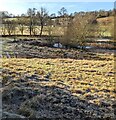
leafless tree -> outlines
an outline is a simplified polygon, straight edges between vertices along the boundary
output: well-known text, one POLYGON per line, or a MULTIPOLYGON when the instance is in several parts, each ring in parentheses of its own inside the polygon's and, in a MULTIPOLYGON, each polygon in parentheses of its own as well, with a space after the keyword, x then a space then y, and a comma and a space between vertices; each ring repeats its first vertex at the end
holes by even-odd
POLYGON ((32 34, 32 33, 35 22, 36 9, 36 8, 31 9, 30 7, 27 12, 29 19, 29 31, 31 36, 32 34))
POLYGON ((37 11, 37 18, 39 19, 40 33, 40 37, 42 34, 44 25, 46 24, 48 17, 48 13, 46 9, 42 7, 41 7, 40 11, 37 11))
POLYGON ((1 27, 1 33, 2 35, 6 35, 6 29, 4 24, 2 22, 1 27))
POLYGON ((5 20, 4 26, 5 24, 6 31, 7 31, 9 35, 14 34, 15 36, 16 26, 17 26, 15 21, 14 20, 10 21, 12 20, 7 20, 6 22, 5 20))
POLYGON ((68 23, 70 19, 70 18, 67 11, 63 6, 60 10, 59 12, 58 10, 58 15, 60 16, 59 21, 59 25, 61 26, 62 30, 61 31, 61 35, 65 33, 68 23))
POLYGON ((25 16, 20 16, 22 17, 18 18, 17 22, 18 24, 18 28, 22 35, 24 34, 25 27, 27 19, 26 20, 25 16))
POLYGON ((61 11, 58 11, 59 16, 66 16, 67 14, 67 10, 63 7, 59 10, 61 11))
POLYGON ((9 15, 10 14, 6 11, 1 11, 0 14, 0 24, 1 30, 1 34, 4 35, 6 34, 6 30, 5 26, 4 22, 5 24, 5 17, 6 19, 9 15))

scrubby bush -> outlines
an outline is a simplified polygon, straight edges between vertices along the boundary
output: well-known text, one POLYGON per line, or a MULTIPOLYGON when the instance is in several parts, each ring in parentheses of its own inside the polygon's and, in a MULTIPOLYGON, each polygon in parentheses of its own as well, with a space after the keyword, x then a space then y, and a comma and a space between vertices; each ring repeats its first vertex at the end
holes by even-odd
POLYGON ((95 37, 97 32, 98 32, 98 28, 97 24, 92 21, 95 21, 95 16, 91 15, 87 16, 89 15, 77 15, 74 17, 75 18, 71 20, 67 27, 67 31, 66 29, 62 42, 64 44, 67 46, 84 46, 88 40, 89 37, 95 37))

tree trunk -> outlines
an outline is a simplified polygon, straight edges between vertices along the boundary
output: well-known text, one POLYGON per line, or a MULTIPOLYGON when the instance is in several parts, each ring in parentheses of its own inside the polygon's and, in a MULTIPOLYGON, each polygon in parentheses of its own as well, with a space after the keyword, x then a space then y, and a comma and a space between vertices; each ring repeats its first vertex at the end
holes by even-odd
POLYGON ((23 29, 21 32, 22 36, 23 34, 23 29))
POLYGON ((23 37, 23 30, 21 33, 23 37))
POLYGON ((43 30, 43 25, 41 25, 40 34, 41 37, 43 30))
POLYGON ((9 36, 12 34, 10 33, 12 32, 8 31, 9 36))
POLYGON ((32 32, 31 28, 31 24, 30 27, 30 37, 31 35, 31 30, 32 32))
POLYGON ((22 36, 24 31, 24 26, 22 26, 21 31, 22 36))
POLYGON ((32 34, 32 18, 30 21, 30 27, 29 25, 30 29, 30 37, 32 34))

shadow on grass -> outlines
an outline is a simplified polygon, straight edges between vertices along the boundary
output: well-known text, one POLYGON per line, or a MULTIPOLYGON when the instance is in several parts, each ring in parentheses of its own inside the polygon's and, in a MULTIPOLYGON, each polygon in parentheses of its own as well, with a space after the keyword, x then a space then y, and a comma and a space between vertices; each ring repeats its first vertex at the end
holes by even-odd
MULTIPOLYGON (((23 78, 21 78, 17 80, 12 80, 12 78, 8 79, 3 85, 3 93, 2 97, 3 103, 3 119, 1 120, 16 120, 20 118, 15 118, 14 119, 13 115, 9 116, 10 115, 5 115, 4 112, 8 112, 14 114, 20 115, 24 117, 25 117, 24 120, 27 118, 30 120, 57 120, 114 120, 114 117, 112 112, 106 105, 102 106, 91 103, 86 99, 80 99, 79 97, 72 95, 71 91, 67 90, 65 87, 61 88, 56 85, 52 84, 48 85, 49 81, 51 80, 41 79, 36 75, 31 75, 33 76, 27 76, 23 78)), ((21 117, 20 120, 23 119, 21 117)))

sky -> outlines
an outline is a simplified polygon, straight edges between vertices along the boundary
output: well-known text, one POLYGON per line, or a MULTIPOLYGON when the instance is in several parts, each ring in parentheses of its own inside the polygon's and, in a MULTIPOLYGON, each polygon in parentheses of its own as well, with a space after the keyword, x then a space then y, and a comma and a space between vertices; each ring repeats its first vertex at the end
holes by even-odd
MULTIPOLYGON (((72 13, 82 11, 88 11, 101 10, 99 9, 104 10, 109 10, 114 8, 114 2, 111 0, 107 1, 109 2, 103 2, 105 1, 101 0, 101 2, 90 2, 91 0, 87 1, 89 2, 84 2, 84 0, 80 0, 76 2, 75 0, 67 0, 70 2, 67 2, 63 0, 61 0, 65 2, 56 2, 49 0, 42 0, 45 2, 41 2, 38 0, 0 0, 0 11, 8 11, 8 12, 13 14, 16 15, 21 15, 22 13, 24 14, 26 13, 28 8, 36 8, 38 11, 40 8, 41 7, 45 7, 49 12, 49 14, 55 13, 57 14, 59 10, 63 7, 65 7, 70 15, 70 13, 72 13), (81 1, 83 2, 80 2, 81 1)), ((100 0, 96 0, 98 1, 100 0)), ((104 0, 106 1, 108 0, 104 0)))

